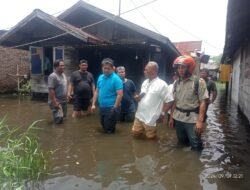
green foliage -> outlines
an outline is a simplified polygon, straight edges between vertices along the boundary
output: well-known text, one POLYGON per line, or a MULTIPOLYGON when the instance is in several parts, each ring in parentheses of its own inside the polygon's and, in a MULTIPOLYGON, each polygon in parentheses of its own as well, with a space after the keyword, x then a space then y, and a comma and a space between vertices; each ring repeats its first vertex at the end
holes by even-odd
POLYGON ((21 82, 21 86, 18 93, 22 95, 30 95, 31 91, 31 81, 29 80, 24 81, 22 84, 21 82))
POLYGON ((222 54, 216 56, 212 56, 211 58, 214 63, 219 65, 221 62, 222 54))
POLYGON ((20 133, 20 128, 10 129, 5 123, 5 119, 1 119, 0 122, 0 189, 22 189, 25 183, 33 183, 37 182, 45 177, 48 173, 48 163, 46 158, 48 154, 44 153, 41 148, 39 143, 37 137, 34 132, 37 128, 36 129, 35 125, 38 121, 31 124, 25 132, 20 133))

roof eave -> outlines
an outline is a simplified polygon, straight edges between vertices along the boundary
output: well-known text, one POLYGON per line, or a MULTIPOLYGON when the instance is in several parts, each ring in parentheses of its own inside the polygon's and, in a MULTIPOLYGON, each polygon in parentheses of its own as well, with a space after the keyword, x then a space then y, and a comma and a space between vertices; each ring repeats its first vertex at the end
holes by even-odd
POLYGON ((142 33, 142 34, 151 38, 159 42, 168 46, 177 56, 181 54, 180 53, 168 38, 160 34, 159 34, 147 29, 140 26, 124 19, 120 17, 114 15, 108 12, 98 8, 80 0, 78 2, 64 12, 60 15, 57 17, 62 20, 64 19, 75 10, 80 6, 81 7, 86 8, 101 16, 105 18, 112 19, 115 23, 120 24, 126 27, 131 28, 137 32, 142 33))

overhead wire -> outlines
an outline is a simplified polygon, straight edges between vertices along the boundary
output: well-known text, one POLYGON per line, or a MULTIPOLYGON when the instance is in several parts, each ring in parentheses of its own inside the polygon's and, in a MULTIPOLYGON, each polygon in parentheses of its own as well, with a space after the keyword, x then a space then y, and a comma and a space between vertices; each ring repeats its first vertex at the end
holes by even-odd
POLYGON ((221 48, 219 48, 210 43, 196 35, 190 32, 186 29, 180 26, 170 19, 158 11, 156 11, 152 6, 151 9, 163 18, 172 24, 176 27, 183 31, 183 32, 188 34, 192 36, 197 39, 202 41, 211 47, 212 47, 218 50, 221 50, 221 48))
MULTIPOLYGON (((221 48, 219 48, 203 39, 195 34, 194 34, 190 32, 186 29, 177 24, 173 21, 158 11, 155 10, 155 8, 151 7, 152 10, 166 20, 176 27, 181 30, 185 33, 197 39, 202 41, 206 44, 218 50, 221 50, 221 48)), ((130 0, 131 2, 135 7, 135 8, 129 10, 121 13, 121 15, 123 15, 132 11, 137 10, 146 21, 157 33, 161 34, 161 33, 146 17, 139 9, 140 8, 155 2, 156 0, 151 1, 146 3, 142 2, 143 4, 139 6, 136 6, 135 2, 132 0, 130 0)), ((6 47, 9 49, 16 48, 24 46, 29 45, 40 42, 45 41, 59 37, 71 32, 73 31, 69 31, 58 35, 43 39, 27 43, 16 46, 10 47, 6 47)), ((106 18, 104 19, 86 26, 80 28, 80 29, 84 29, 92 26, 97 25, 108 20, 112 20, 113 18, 106 18)), ((50 15, 55 15, 65 11, 66 9, 65 9, 52 14, 50 15)), ((12 28, 11 26, 10 28, 2 29, 3 30, 8 30, 12 28)), ((90 2, 92 0, 86 0, 86 2, 90 2)), ((115 18, 119 15, 114 15, 114 18, 115 18)))
MULTIPOLYGON (((46 41, 49 40, 54 39, 67 34, 73 32, 72 30, 70 31, 68 31, 61 34, 50 37, 43 39, 30 42, 14 46, 8 47, 0 47, 0 49, 12 49, 21 47, 34 44, 40 42, 46 41)), ((99 24, 108 20, 113 20, 119 16, 116 15, 114 15, 110 18, 106 18, 96 22, 80 28, 78 28, 82 30, 83 29, 88 28, 95 25, 99 24)), ((128 13, 135 10, 148 5, 153 3, 157 1, 158 0, 154 0, 150 1, 134 8, 132 9, 130 9, 121 13, 121 15, 124 14, 128 13)))
POLYGON ((154 9, 155 13, 156 12, 161 16, 167 20, 175 26, 180 29, 184 32, 190 35, 199 40, 201 40, 207 44, 208 45, 214 48, 218 49, 219 48, 211 44, 195 34, 194 34, 190 32, 184 28, 178 25, 174 22, 165 16, 160 13, 154 9))
MULTIPOLYGON (((156 32, 160 34, 160 31, 150 22, 142 12, 142 10, 141 12, 138 8, 137 10, 145 20, 156 32)), ((130 0, 131 2, 134 6, 135 8, 136 6, 136 5, 134 1, 132 0, 130 0)))

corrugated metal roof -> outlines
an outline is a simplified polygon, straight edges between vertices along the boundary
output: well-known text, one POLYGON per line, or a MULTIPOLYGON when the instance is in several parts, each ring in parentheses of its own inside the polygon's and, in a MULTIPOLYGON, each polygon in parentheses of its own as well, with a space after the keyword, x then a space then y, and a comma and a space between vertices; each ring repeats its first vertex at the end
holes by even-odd
MULTIPOLYGON (((32 28, 34 30, 40 31, 39 30, 39 25, 35 29, 28 25, 31 24, 31 25, 41 20, 48 24, 46 25, 51 28, 56 28, 60 30, 61 31, 58 37, 62 36, 66 36, 68 35, 87 43, 104 43, 103 39, 98 38, 86 32, 82 31, 82 30, 64 22, 60 20, 55 17, 48 14, 38 9, 35 9, 31 14, 26 17, 21 21, 14 27, 3 35, 0 39, 0 44, 8 46, 18 46, 22 40, 17 41, 13 36, 18 35, 19 35, 19 38, 23 38, 23 42, 27 43, 27 40, 31 39, 30 40, 31 43, 34 39, 33 40, 32 36, 18 34, 21 29, 23 30, 26 26, 27 27, 27 31, 32 28)), ((41 34, 41 36, 36 37, 35 41, 46 41, 46 38, 48 38, 47 40, 53 39, 57 38, 57 34, 56 34, 49 36, 43 37, 44 34, 41 34)))
POLYGON ((0 37, 8 31, 6 30, 0 30, 0 37))
POLYGON ((67 17, 72 14, 79 8, 87 9, 104 18, 107 18, 111 20, 115 23, 117 23, 126 27, 137 32, 142 34, 155 40, 159 42, 168 46, 176 55, 180 55, 180 53, 168 38, 160 34, 154 32, 142 27, 137 25, 122 18, 114 15, 108 12, 91 5, 81 0, 79 0, 77 3, 58 16, 59 19, 63 20, 67 17))
POLYGON ((245 41, 249 41, 250 37, 250 13, 249 9, 250 5, 250 1, 248 0, 228 0, 226 28, 225 43, 224 50, 221 63, 230 63, 230 61, 236 50, 240 48, 240 47, 244 42, 245 41))

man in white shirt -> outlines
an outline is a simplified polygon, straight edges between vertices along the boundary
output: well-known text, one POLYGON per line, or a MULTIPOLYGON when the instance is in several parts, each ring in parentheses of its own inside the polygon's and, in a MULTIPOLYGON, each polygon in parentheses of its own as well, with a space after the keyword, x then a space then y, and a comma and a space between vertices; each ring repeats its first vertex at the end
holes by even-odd
POLYGON ((165 117, 165 113, 170 109, 173 101, 173 97, 170 92, 167 83, 159 78, 158 77, 158 63, 151 61, 146 65, 144 72, 146 79, 143 83, 141 87, 141 93, 134 98, 138 101, 138 106, 137 111, 135 116, 135 120, 132 129, 132 133, 135 137, 143 135, 145 133, 146 138, 151 139, 155 139, 157 131, 156 128, 156 122, 162 122, 163 118, 165 117))

